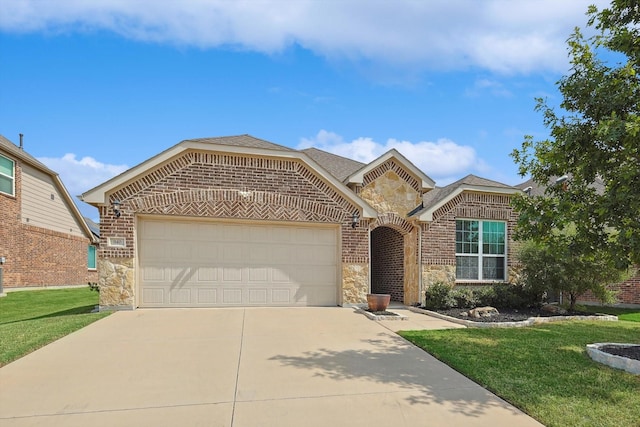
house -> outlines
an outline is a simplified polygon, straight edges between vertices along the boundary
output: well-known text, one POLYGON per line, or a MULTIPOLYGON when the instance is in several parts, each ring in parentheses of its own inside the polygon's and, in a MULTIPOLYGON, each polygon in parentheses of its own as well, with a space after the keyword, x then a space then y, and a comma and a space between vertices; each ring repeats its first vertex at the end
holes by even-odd
POLYGON ((1 288, 36 287, 88 284, 97 281, 96 254, 98 239, 93 235, 58 175, 25 151, 22 145, 17 146, 0 134, 0 216, 2 224, 0 228, 0 271, 1 288))
POLYGON ((393 149, 367 165, 313 148, 296 150, 247 135, 185 140, 83 194, 82 199, 100 209, 99 281, 101 309, 131 309, 141 307, 294 306, 329 306, 365 303, 367 293, 390 293, 393 299, 409 305, 421 302, 426 287, 437 281, 469 285, 508 281, 515 257, 510 237, 517 217, 510 205, 510 197, 521 190, 471 175, 442 188, 401 154, 393 149))
MULTIPOLYGON (((609 285, 609 289, 615 292, 617 301, 616 305, 622 307, 640 307, 640 266, 634 266, 628 278, 622 282, 609 285)), ((562 178, 553 178, 545 185, 541 185, 530 179, 516 186, 524 191, 532 197, 539 196, 544 196, 548 186, 563 182, 562 178)), ((589 291, 578 297, 576 301, 580 304, 600 304, 600 300, 589 291)), ((604 183, 598 176, 591 186, 600 194, 604 191, 604 183)))

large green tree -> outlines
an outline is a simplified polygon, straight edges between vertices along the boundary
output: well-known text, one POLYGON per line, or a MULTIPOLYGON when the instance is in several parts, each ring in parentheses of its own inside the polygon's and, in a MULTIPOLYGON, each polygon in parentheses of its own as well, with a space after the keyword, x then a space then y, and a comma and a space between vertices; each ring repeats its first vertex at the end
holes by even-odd
POLYGON ((528 135, 519 150, 514 150, 512 156, 518 165, 521 176, 530 175, 536 183, 548 187, 545 195, 530 197, 519 197, 513 202, 521 214, 516 237, 543 243, 558 244, 557 231, 570 229, 572 233, 563 233, 562 244, 570 247, 574 254, 587 256, 595 251, 605 251, 621 267, 640 262, 640 2, 636 0, 613 0, 609 7, 601 11, 592 5, 588 11, 588 25, 596 30, 596 35, 586 38, 577 27, 567 42, 571 66, 570 73, 559 80, 558 87, 564 99, 559 107, 554 108, 545 99, 538 99, 536 109, 543 114, 545 126, 550 130, 550 138, 538 142, 528 135), (552 185, 557 177, 566 175, 568 179, 559 185, 552 185))

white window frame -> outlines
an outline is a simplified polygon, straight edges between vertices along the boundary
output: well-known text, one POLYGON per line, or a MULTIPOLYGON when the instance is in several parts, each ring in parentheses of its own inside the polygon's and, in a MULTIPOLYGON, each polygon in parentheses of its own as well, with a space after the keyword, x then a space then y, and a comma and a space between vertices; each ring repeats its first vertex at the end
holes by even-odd
POLYGON ((0 157, 6 159, 11 162, 12 166, 12 170, 13 176, 10 176, 0 172, 0 175, 7 178, 12 181, 11 182, 12 186, 11 191, 11 193, 7 193, 2 191, 0 191, 0 193, 9 195, 10 196, 15 197, 15 182, 16 166, 16 161, 6 156, 0 154, 0 157))
MULTIPOLYGON (((456 226, 455 231, 458 232, 457 221, 474 221, 478 222, 478 253, 458 253, 456 248, 456 282, 464 282, 493 283, 506 281, 508 276, 508 245, 508 225, 505 221, 484 219, 464 218, 456 218, 456 226), (486 222, 495 222, 504 224, 504 254, 483 254, 483 224, 486 222), (483 279, 483 258, 504 258, 504 275, 502 278, 490 279, 483 279), (478 266, 477 279, 457 278, 457 271, 458 263, 457 261, 458 257, 478 258, 478 266)), ((457 246, 457 235, 455 239, 456 246, 457 246)))

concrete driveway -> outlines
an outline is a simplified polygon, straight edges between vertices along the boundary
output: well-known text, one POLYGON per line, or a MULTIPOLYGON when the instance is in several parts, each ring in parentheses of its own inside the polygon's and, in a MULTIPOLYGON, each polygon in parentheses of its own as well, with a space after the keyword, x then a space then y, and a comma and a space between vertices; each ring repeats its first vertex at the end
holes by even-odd
POLYGON ((116 313, 0 369, 0 426, 229 426, 236 427, 259 426, 363 426, 382 425, 405 426, 541 426, 537 422, 393 333, 391 329, 439 328, 448 326, 445 322, 412 313, 410 322, 374 322, 348 308, 239 308, 235 309, 151 309, 116 313))

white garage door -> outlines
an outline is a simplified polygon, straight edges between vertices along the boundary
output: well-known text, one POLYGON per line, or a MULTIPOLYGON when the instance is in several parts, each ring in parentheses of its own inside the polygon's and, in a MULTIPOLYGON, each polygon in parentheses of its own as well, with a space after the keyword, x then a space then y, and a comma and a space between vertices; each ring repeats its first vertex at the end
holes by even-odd
POLYGON ((143 219, 138 223, 140 273, 138 306, 145 307, 249 306, 333 306, 337 304, 337 260, 338 240, 337 227, 327 227, 246 223, 214 222, 186 220, 143 219))

